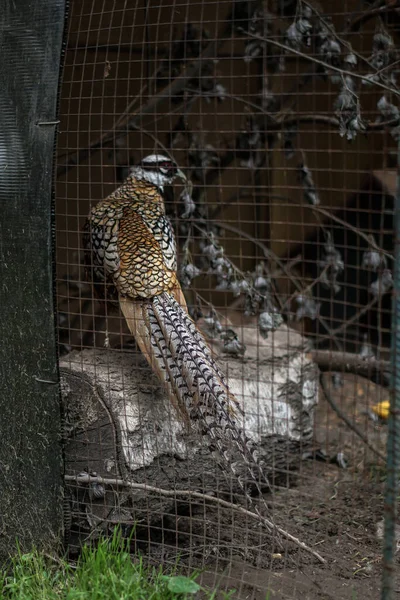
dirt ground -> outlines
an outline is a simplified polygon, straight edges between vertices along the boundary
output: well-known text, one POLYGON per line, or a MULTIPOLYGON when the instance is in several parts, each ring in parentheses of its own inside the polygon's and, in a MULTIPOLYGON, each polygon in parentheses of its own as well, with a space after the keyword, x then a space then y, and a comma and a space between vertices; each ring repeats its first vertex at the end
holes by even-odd
MULTIPOLYGON (((316 558, 290 543, 285 542, 283 549, 266 537, 259 523, 221 509, 191 505, 190 515, 183 506, 177 510, 177 514, 164 518, 159 538, 150 543, 150 555, 155 564, 174 564, 178 559, 180 571, 198 569, 202 571, 201 580, 207 587, 217 586, 222 590, 234 590, 232 598, 261 600, 270 599, 299 598, 303 600, 324 598, 337 600, 378 599, 380 590, 382 543, 377 532, 383 516, 384 465, 336 415, 328 405, 321 391, 315 430, 315 448, 322 448, 331 456, 343 451, 348 462, 348 468, 344 469, 335 464, 312 460, 301 460, 295 484, 288 489, 281 487, 276 489, 272 497, 266 496, 275 522, 321 554, 327 563, 321 565, 316 558)), ((385 454, 386 424, 373 422, 367 413, 370 406, 387 397, 387 391, 362 378, 345 375, 343 387, 332 390, 332 396, 341 408, 368 437, 370 441, 381 453, 385 454)), ((395 590, 400 593, 400 567, 395 590)))

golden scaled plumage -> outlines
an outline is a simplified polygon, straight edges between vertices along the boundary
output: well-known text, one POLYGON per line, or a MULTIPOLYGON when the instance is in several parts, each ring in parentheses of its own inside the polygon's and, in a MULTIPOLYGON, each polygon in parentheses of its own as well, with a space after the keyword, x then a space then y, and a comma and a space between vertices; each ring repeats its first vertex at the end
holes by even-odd
POLYGON ((183 297, 176 275, 176 247, 172 228, 165 214, 164 202, 160 191, 153 184, 130 177, 120 187, 107 198, 99 203, 92 209, 85 226, 84 244, 86 251, 86 264, 91 278, 97 286, 100 295, 115 300, 116 296, 134 299, 148 299, 165 292, 172 292, 181 303, 183 297), (106 292, 101 293, 101 286, 106 292))
POLYGON ((139 297, 144 298, 150 298, 165 292, 171 291, 177 284, 175 272, 166 267, 162 251, 159 244, 152 233, 146 225, 142 216, 128 209, 124 213, 123 217, 120 222, 118 241, 119 268, 114 278, 119 290, 122 295, 133 298, 139 297))

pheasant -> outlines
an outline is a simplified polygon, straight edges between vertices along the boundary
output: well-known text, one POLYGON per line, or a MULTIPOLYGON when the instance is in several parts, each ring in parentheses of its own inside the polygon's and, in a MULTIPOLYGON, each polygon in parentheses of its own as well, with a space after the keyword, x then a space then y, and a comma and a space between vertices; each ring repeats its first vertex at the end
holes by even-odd
POLYGON ((107 301, 118 302, 127 324, 139 347, 166 390, 173 405, 188 422, 194 419, 200 422, 249 498, 248 488, 234 464, 231 446, 236 446, 244 463, 246 476, 261 495, 261 487, 270 485, 263 474, 254 445, 246 436, 240 422, 243 417, 241 406, 229 389, 224 376, 214 359, 212 352, 202 334, 188 314, 185 299, 177 277, 177 256, 175 239, 172 227, 165 213, 164 188, 178 178, 186 182, 186 177, 173 161, 161 155, 149 155, 132 169, 129 178, 107 198, 99 202, 91 211, 84 227, 85 262, 94 286, 107 301))

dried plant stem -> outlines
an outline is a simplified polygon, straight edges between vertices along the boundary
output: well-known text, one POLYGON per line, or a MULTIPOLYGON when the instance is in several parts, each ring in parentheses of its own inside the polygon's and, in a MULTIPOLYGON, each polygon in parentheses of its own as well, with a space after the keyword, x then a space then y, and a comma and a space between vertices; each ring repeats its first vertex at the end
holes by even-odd
MULTIPOLYGON (((359 79, 368 83, 369 85, 371 82, 367 77, 356 72, 349 71, 332 65, 311 55, 308 55, 287 45, 282 43, 275 39, 254 34, 243 29, 243 33, 249 37, 261 41, 274 45, 288 52, 309 60, 314 63, 324 67, 329 70, 340 73, 342 75, 347 75, 359 79)), ((400 95, 400 91, 397 89, 377 81, 373 84, 398 96, 400 95)))
POLYGON ((368 59, 367 59, 361 54, 354 49, 351 44, 339 36, 336 32, 334 27, 326 20, 322 16, 313 4, 310 3, 305 0, 302 0, 302 3, 309 7, 312 11, 318 18, 323 25, 328 29, 333 37, 351 53, 355 55, 359 61, 367 65, 374 73, 376 75, 382 72, 382 69, 378 71, 375 68, 368 59))

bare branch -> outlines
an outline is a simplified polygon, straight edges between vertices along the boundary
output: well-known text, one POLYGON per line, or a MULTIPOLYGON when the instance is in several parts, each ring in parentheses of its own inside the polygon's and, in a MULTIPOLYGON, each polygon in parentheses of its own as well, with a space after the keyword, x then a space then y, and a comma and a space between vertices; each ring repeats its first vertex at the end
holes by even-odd
POLYGON ((303 542, 262 515, 254 513, 242 507, 214 496, 190 490, 168 490, 144 484, 131 482, 121 479, 103 478, 98 476, 94 477, 89 475, 81 476, 65 475, 65 481, 68 482, 86 485, 92 483, 98 483, 106 486, 115 487, 122 487, 144 491, 172 498, 181 497, 195 498, 222 506, 245 515, 250 518, 266 525, 269 530, 275 530, 288 540, 292 542, 305 551, 313 555, 320 563, 325 564, 326 560, 318 553, 303 542))
POLYGON ((352 231, 367 242, 368 246, 374 248, 378 252, 390 259, 394 261, 393 255, 382 248, 367 234, 366 234, 360 229, 348 223, 329 211, 318 206, 297 202, 289 197, 278 195, 271 195, 270 198, 280 200, 285 200, 291 204, 308 208, 317 213, 321 214, 334 221, 340 224, 344 227, 352 231))
POLYGON ((379 6, 373 6, 368 10, 364 11, 350 23, 349 30, 350 32, 358 31, 361 26, 362 25, 371 19, 389 12, 399 10, 399 5, 397 0, 389 0, 389 2, 381 2, 379 6))
POLYGON ((209 43, 199 58, 185 68, 183 72, 177 77, 167 86, 156 95, 150 98, 148 102, 131 113, 132 106, 136 103, 137 97, 128 105, 126 109, 119 117, 111 129, 94 142, 87 148, 82 149, 68 158, 64 163, 58 166, 57 171, 57 177, 62 176, 75 166, 87 159, 93 153, 103 147, 109 146, 117 136, 126 135, 130 129, 134 129, 140 124, 140 120, 144 115, 153 113, 163 101, 179 94, 185 87, 187 83, 198 75, 204 65, 204 61, 217 54, 218 49, 225 41, 231 30, 231 24, 228 22, 214 40, 209 43))
POLYGON ((381 374, 390 372, 390 361, 379 360, 374 357, 364 358, 357 354, 348 352, 339 352, 328 350, 311 350, 310 353, 313 361, 317 363, 321 370, 340 371, 344 371, 370 377, 372 372, 377 372, 381 374))
POLYGON ((323 390, 326 398, 328 402, 331 407, 336 413, 346 424, 363 442, 380 460, 386 463, 386 457, 378 450, 374 447, 363 432, 344 414, 333 399, 331 395, 325 380, 324 374, 322 372, 320 375, 320 383, 323 390))
MULTIPOLYGON (((295 116, 290 116, 290 118, 284 118, 278 122, 281 127, 288 127, 302 123, 318 123, 331 126, 336 128, 340 126, 339 120, 335 117, 330 117, 326 115, 316 114, 312 114, 300 115, 302 114, 295 116)), ((387 128, 392 128, 399 124, 400 119, 391 119, 393 120, 382 122, 370 122, 365 124, 366 132, 371 131, 381 131, 387 128)))
MULTIPOLYGON (((375 296, 370 302, 365 305, 362 309, 357 312, 349 319, 336 328, 331 331, 331 335, 337 335, 341 333, 347 329, 350 325, 356 322, 367 312, 376 304, 379 298, 375 296)), ((326 335, 322 335, 320 338, 321 340, 326 338, 326 335)))

